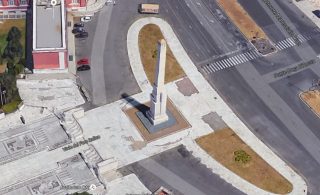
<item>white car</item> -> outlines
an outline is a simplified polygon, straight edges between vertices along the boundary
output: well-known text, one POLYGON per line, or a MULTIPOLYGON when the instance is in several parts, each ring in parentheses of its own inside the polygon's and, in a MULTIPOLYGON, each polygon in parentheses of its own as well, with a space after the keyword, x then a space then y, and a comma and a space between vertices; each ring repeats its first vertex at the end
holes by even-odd
POLYGON ((92 17, 90 16, 83 16, 85 17, 81 17, 81 22, 86 22, 91 21, 92 17))

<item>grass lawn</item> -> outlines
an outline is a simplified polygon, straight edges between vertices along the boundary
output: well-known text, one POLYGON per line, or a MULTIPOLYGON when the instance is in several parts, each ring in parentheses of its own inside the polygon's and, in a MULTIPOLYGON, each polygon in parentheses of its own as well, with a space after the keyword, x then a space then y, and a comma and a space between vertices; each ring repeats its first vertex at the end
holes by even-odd
POLYGON ((238 137, 230 128, 225 128, 210 134, 201 137, 196 140, 197 144, 204 150, 213 158, 230 170, 244 179, 262 189, 273 193, 280 194, 286 194, 292 191, 293 187, 291 183, 275 170, 238 137))
MULTIPOLYGON (((156 58, 157 48, 157 42, 164 38, 160 29, 157 25, 152 24, 148 24, 141 29, 139 35, 139 47, 141 60, 145 71, 149 81, 152 83, 154 82, 154 76, 156 64, 157 56, 156 58)), ((165 77, 165 83, 167 83, 176 80, 185 76, 185 73, 176 60, 170 49, 167 44, 167 51, 165 77)))
POLYGON ((310 107, 313 112, 315 112, 320 118, 320 91, 318 90, 314 90, 310 91, 307 91, 300 94, 300 98, 310 107))
POLYGON ((1 109, 7 114, 13 112, 18 109, 18 106, 21 102, 21 100, 16 100, 14 101, 13 101, 7 104, 3 105, 1 109))

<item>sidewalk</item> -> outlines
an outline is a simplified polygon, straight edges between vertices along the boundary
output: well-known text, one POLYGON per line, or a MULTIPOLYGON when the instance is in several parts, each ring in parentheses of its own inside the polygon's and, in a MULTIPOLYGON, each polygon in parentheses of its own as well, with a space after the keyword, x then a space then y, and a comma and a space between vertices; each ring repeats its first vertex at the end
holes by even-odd
POLYGON ((130 27, 127 37, 128 51, 131 66, 136 79, 144 94, 151 91, 151 86, 146 77, 140 58, 138 44, 138 35, 141 28, 145 25, 151 23, 158 25, 167 41, 168 44, 177 60, 184 70, 186 74, 198 90, 200 94, 193 95, 188 99, 181 97, 181 94, 177 93, 172 83, 166 84, 168 95, 191 124, 192 128, 189 130, 190 136, 182 137, 183 143, 189 150, 194 151, 193 154, 200 158, 202 163, 206 165, 222 178, 247 194, 272 194, 260 189, 244 180, 223 166, 205 153, 193 140, 198 137, 207 133, 198 131, 207 129, 202 125, 200 120, 198 119, 199 115, 204 115, 211 111, 219 114, 229 127, 233 129, 235 133, 277 171, 289 180, 293 185, 293 190, 290 194, 307 194, 307 186, 304 180, 298 175, 283 161, 277 156, 252 133, 232 111, 213 88, 209 84, 198 71, 180 43, 173 30, 168 23, 160 18, 150 18, 144 18, 137 21, 130 27))
POLYGON ((311 12, 318 9, 320 9, 320 1, 316 0, 305 0, 297 2, 296 0, 292 0, 293 4, 297 6, 306 16, 320 28, 320 18, 317 17, 311 12))

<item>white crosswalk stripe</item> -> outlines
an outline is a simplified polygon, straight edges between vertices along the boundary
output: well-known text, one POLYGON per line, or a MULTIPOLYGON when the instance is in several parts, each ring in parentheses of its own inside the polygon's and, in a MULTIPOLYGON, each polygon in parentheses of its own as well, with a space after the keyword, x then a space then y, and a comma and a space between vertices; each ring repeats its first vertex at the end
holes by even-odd
POLYGON ((209 70, 214 72, 218 70, 217 68, 216 70, 212 63, 211 64, 210 63, 208 67, 209 69, 209 70))
POLYGON ((238 62, 234 60, 232 56, 230 59, 229 57, 229 59, 232 64, 232 66, 236 65, 237 63, 238 62))
POLYGON ((231 66, 237 65, 236 64, 236 62, 231 58, 227 59, 230 61, 231 66))
POLYGON ((227 68, 228 67, 226 61, 225 63, 225 59, 224 59, 221 61, 223 65, 221 65, 225 68, 227 68))
POLYGON ((245 62, 249 61, 248 60, 244 54, 241 54, 240 56, 244 61, 245 62))
POLYGON ((213 62, 213 65, 212 63, 210 67, 215 71, 219 70, 218 69, 215 62, 214 64, 213 62))
POLYGON ((236 63, 237 64, 242 63, 236 58, 238 57, 234 56, 232 58, 236 63))
POLYGON ((246 53, 245 54, 249 60, 251 60, 255 58, 248 52, 246 53))
MULTIPOLYGON (((210 63, 201 67, 202 71, 206 74, 208 74, 222 70, 237 65, 253 60, 257 58, 261 57, 261 54, 255 50, 251 50, 241 54, 235 55, 231 57, 219 60, 212 63, 210 63)), ((295 46, 296 44, 295 40, 291 37, 274 44, 278 50, 282 50, 291 47, 295 46)), ((298 38, 300 42, 304 42, 309 40, 313 37, 311 35, 307 35, 303 36, 304 35, 299 34, 297 38, 298 38)), ((316 29, 316 30, 320 32, 320 29, 316 29)))
POLYGON ((211 73, 210 72, 210 71, 207 66, 208 65, 203 65, 205 66, 202 66, 203 73, 204 72, 207 74, 211 73))
POLYGON ((308 41, 303 37, 305 36, 299 35, 298 36, 299 41, 303 42, 306 41, 308 41))
POLYGON ((297 45, 296 44, 293 39, 292 37, 291 37, 287 39, 290 44, 291 42, 291 46, 297 45))

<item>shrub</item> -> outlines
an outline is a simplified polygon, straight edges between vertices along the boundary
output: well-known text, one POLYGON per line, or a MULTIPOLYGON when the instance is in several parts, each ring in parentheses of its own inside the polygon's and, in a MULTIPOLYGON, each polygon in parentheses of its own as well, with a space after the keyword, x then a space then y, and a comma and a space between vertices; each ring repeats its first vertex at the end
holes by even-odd
POLYGON ((248 164, 246 163, 250 162, 251 158, 252 157, 243 150, 238 150, 234 152, 234 157, 235 161, 243 164, 248 164))

